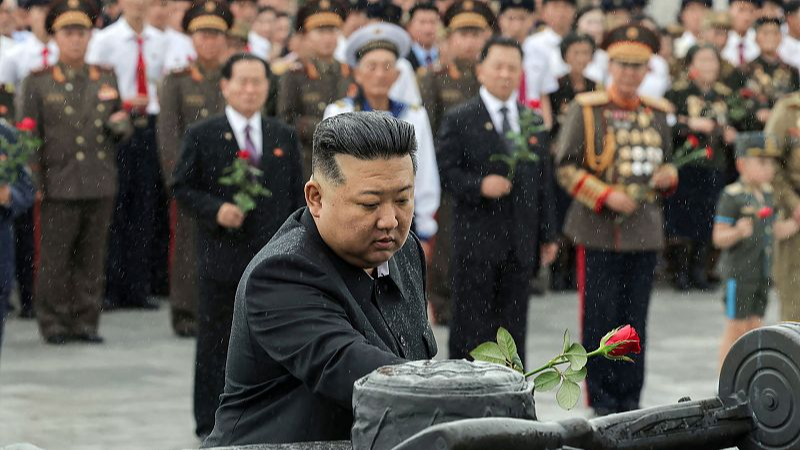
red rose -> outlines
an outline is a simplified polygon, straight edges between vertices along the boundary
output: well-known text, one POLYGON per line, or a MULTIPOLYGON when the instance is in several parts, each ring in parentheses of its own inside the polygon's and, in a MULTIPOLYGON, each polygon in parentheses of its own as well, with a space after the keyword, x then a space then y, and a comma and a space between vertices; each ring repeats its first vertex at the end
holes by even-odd
POLYGON ((754 94, 752 90, 748 88, 742 88, 740 91, 740 95, 744 98, 749 98, 753 97, 754 94))
POLYGON ((692 148, 697 148, 699 145, 699 141, 698 137, 692 134, 690 134, 687 138, 687 142, 689 142, 692 148))
POLYGON ((773 213, 773 209, 767 206, 764 206, 759 210, 757 214, 758 218, 763 219, 769 218, 773 213))
POLYGON ((237 152, 237 158, 245 160, 249 160, 250 158, 250 153, 248 150, 242 149, 237 152))
POLYGON ((706 158, 709 160, 713 159, 713 148, 712 150, 711 146, 707 146, 706 149, 706 158))
POLYGON ((540 109, 541 105, 541 101, 538 99, 533 99, 528 101, 527 106, 531 109, 537 110, 540 109))
POLYGON ((609 347, 616 343, 621 343, 606 354, 612 357, 622 357, 632 353, 639 354, 641 350, 640 343, 640 339, 635 329, 629 325, 625 325, 624 327, 620 328, 606 340, 605 347, 609 347))
POLYGON ((29 117, 26 117, 16 124, 16 128, 21 131, 31 131, 35 130, 37 124, 35 120, 29 117))

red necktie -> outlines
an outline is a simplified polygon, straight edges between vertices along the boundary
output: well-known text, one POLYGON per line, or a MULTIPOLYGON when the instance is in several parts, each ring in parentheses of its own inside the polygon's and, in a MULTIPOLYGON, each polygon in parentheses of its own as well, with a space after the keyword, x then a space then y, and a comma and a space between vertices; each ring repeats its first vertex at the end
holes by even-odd
POLYGON ((46 44, 43 48, 42 53, 42 67, 46 69, 49 65, 48 58, 49 54, 49 50, 46 44))
POLYGON ((747 62, 745 56, 745 46, 744 39, 743 37, 738 46, 739 65, 744 66, 747 62))
POLYGON ((137 94, 147 96, 148 94, 147 84, 146 69, 143 50, 143 40, 141 36, 137 36, 138 54, 138 59, 137 61, 136 72, 137 94))

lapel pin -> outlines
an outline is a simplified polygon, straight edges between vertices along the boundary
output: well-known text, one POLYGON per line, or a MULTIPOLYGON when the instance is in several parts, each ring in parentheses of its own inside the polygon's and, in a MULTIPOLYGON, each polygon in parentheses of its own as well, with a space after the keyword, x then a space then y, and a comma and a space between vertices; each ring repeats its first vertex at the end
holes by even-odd
POLYGON ((273 155, 278 158, 280 158, 284 156, 284 151, 280 148, 278 147, 273 150, 273 155))
POLYGON ((228 132, 227 131, 224 135, 225 140, 229 141, 232 140, 232 133, 228 132))
POLYGON ((485 124, 485 128, 487 131, 491 131, 493 128, 493 126, 491 122, 486 122, 485 124))

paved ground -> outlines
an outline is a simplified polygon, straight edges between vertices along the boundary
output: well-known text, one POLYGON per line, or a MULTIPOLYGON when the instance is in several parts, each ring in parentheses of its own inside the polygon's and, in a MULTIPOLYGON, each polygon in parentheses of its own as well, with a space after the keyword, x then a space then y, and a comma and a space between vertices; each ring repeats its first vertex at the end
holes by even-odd
MULTIPOLYGON (((34 322, 12 319, 8 321, 0 368, 0 447, 17 442, 29 442, 49 450, 172 450, 197 447, 198 443, 194 437, 191 405, 194 341, 172 337, 166 307, 157 312, 116 312, 103 316, 101 330, 108 344, 93 347, 74 345, 59 348, 45 345, 39 340, 34 322)), ((699 399, 715 395, 717 379, 717 345, 723 322, 719 294, 681 296, 661 289, 655 295, 651 311, 650 342, 643 407, 671 403, 686 395, 699 399)), ((577 336, 577 299, 573 293, 534 298, 531 302, 528 365, 547 360, 559 350, 563 329, 568 328, 577 336)), ((552 394, 537 394, 537 409, 540 419, 547 420, 590 414, 582 406, 570 412, 561 411, 555 404, 552 394)), ((436 329, 440 349, 446 349, 447 329, 436 329)), ((774 323, 777 316, 774 298, 767 317, 767 323, 774 323)))

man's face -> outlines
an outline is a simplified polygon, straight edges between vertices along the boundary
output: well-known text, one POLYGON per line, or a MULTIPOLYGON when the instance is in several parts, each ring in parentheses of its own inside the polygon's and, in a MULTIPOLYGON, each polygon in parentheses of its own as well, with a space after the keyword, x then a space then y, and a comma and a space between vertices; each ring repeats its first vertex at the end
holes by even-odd
POLYGON ((736 159, 736 167, 742 179, 749 183, 760 184, 768 183, 773 180, 776 170, 775 160, 773 158, 759 157, 740 157, 736 159))
POLYGON ((605 17, 603 11, 600 9, 595 9, 582 15, 577 24, 577 31, 588 35, 592 37, 598 45, 601 43, 605 29, 604 28, 605 17))
POLYGON ((703 4, 696 2, 692 2, 685 7, 681 13, 681 22, 686 30, 696 34, 701 30, 704 18, 708 11, 708 8, 703 4))
POLYGON ((35 33, 39 33, 44 32, 45 28, 45 22, 48 11, 49 10, 47 6, 41 6, 37 5, 29 8, 27 18, 28 16, 28 23, 31 29, 35 33))
POLYGON ((690 65, 690 72, 696 77, 698 81, 708 84, 716 82, 719 76, 720 68, 720 61, 717 55, 713 50, 706 48, 696 52, 690 65))
POLYGON ((350 264, 362 268, 374 268, 389 260, 403 245, 408 237, 414 210, 414 171, 411 156, 396 157, 388 159, 362 160, 346 155, 336 155, 335 159, 345 182, 338 185, 315 173, 314 178, 306 184, 306 199, 311 213, 314 217, 321 236, 329 247, 350 264))
POLYGON ((391 51, 383 49, 378 49, 367 52, 359 61, 354 71, 354 78, 356 82, 362 89, 366 97, 383 98, 388 97, 389 91, 397 79, 399 75, 398 69, 396 67, 397 58, 391 51))
POLYGON ((592 60, 593 56, 593 47, 587 42, 580 42, 570 46, 566 51, 564 59, 567 65, 569 65, 573 73, 583 73, 584 70, 592 60))
POLYGON ((252 25, 252 30, 260 36, 266 39, 269 39, 273 27, 277 16, 275 12, 271 10, 267 10, 257 15, 252 25))
POLYGON ((756 8, 750 1, 735 1, 730 5, 729 10, 732 28, 737 32, 742 35, 751 27, 755 19, 756 8))
POLYGON ((756 32, 756 42, 762 53, 772 54, 778 51, 782 38, 782 34, 779 26, 774 24, 766 24, 761 26, 760 26, 756 32))
POLYGON ((279 16, 276 20, 270 34, 270 41, 274 43, 278 43, 280 45, 285 45, 288 40, 289 35, 291 30, 291 19, 286 16, 279 16))
POLYGON ((412 39, 424 48, 432 48, 436 43, 437 33, 440 21, 438 12, 429 10, 418 10, 406 27, 412 39))
POLYGON ((648 66, 644 63, 638 64, 624 63, 617 61, 610 61, 609 70, 615 87, 619 93, 626 97, 633 97, 637 95, 638 89, 645 77, 648 71, 648 66))
POLYGON ((65 27, 56 31, 54 35, 54 39, 59 48, 60 54, 60 58, 64 61, 71 63, 80 62, 84 60, 91 34, 90 30, 82 27, 65 27))
POLYGON ((791 35, 796 37, 800 35, 800 11, 798 11, 793 13, 786 16, 786 23, 789 31, 791 35))
POLYGON ((576 11, 574 6, 570 2, 564 1, 551 1, 543 4, 542 15, 542 20, 550 27, 560 34, 564 34, 569 31, 573 23, 576 11))
POLYGON ((469 61, 477 61, 483 47, 489 36, 489 32, 478 28, 461 28, 450 33, 448 40, 448 52, 454 59, 469 61))
POLYGON ((337 47, 340 34, 340 29, 333 27, 319 27, 311 30, 305 33, 303 47, 314 53, 315 56, 323 58, 329 58, 333 56, 337 47))
POLYGON ((502 35, 517 40, 519 43, 523 41, 533 26, 534 14, 523 8, 508 8, 498 17, 498 21, 500 29, 502 35))
POLYGON ((202 29, 195 32, 191 35, 193 45, 197 53, 199 60, 206 63, 214 63, 218 62, 226 49, 227 45, 226 35, 223 32, 215 30, 206 30, 202 29))
POLYGON ((266 100, 269 88, 269 84, 264 66, 261 62, 250 60, 243 60, 234 64, 230 80, 225 79, 221 80, 221 87, 223 95, 229 105, 245 117, 249 117, 262 108, 266 100))
POLYGON ((726 46, 729 34, 729 30, 722 28, 715 27, 711 27, 703 31, 702 36, 702 41, 707 42, 713 45, 718 51, 722 51, 726 46))
POLYGON ((191 2, 179 0, 171 0, 167 2, 168 24, 169 27, 175 30, 182 30, 182 24, 183 18, 186 12, 191 6, 191 2))
POLYGON ((481 84, 494 96, 503 101, 509 99, 514 91, 518 88, 521 80, 522 70, 522 56, 517 48, 496 45, 491 47, 484 61, 479 64, 476 69, 477 77, 481 84))
POLYGON ((237 0, 230 3, 230 8, 233 15, 236 20, 244 23, 250 26, 253 24, 258 12, 257 6, 255 2, 247 0, 237 0))
POLYGON ((123 15, 128 18, 138 20, 144 20, 146 17, 151 4, 151 0, 119 0, 119 4, 123 15))
POLYGON ((165 30, 169 23, 169 2, 165 0, 153 0, 147 14, 147 22, 154 27, 160 30, 165 30))

